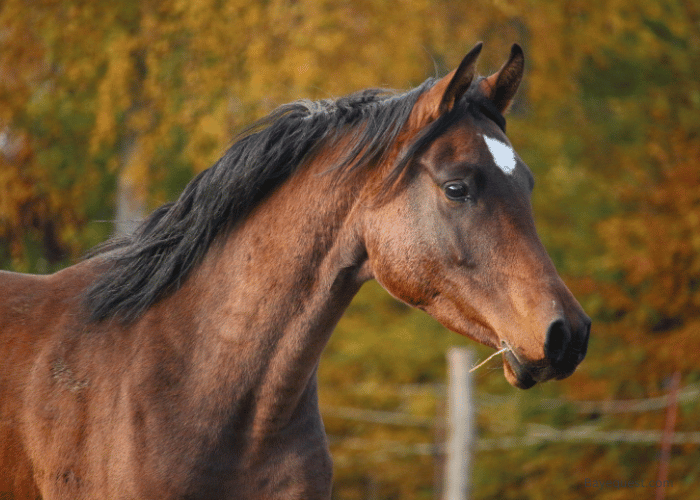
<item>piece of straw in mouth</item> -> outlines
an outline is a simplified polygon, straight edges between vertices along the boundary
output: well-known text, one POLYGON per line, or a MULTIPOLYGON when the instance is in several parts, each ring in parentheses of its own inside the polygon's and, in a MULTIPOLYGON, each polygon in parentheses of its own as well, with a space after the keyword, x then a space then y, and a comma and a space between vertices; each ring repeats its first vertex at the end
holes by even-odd
POLYGON ((494 357, 506 351, 510 350, 511 349, 507 346, 506 346, 491 355, 483 361, 469 370, 469 374, 473 372, 477 369, 485 364, 494 357))

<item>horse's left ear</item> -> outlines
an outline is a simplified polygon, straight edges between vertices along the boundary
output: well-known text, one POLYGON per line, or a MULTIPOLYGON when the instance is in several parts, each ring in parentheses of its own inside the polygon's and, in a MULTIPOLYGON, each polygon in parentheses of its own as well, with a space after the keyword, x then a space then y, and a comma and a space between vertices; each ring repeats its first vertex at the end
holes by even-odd
POLYGON ((445 78, 444 81, 450 80, 442 96, 438 110, 440 115, 449 112, 469 88, 474 78, 476 71, 476 64, 484 43, 478 42, 475 46, 463 59, 458 68, 445 78))
POLYGON ((412 127, 421 127, 450 111, 469 88, 476 74, 476 63, 483 45, 480 41, 464 58, 457 68, 435 83, 433 87, 420 96, 413 109, 409 122, 412 127))
POLYGON ((509 108, 516 93, 522 78, 524 69, 524 55, 520 45, 514 44, 511 49, 510 57, 500 70, 492 75, 482 80, 480 83, 482 91, 496 106, 501 113, 505 113, 509 108))

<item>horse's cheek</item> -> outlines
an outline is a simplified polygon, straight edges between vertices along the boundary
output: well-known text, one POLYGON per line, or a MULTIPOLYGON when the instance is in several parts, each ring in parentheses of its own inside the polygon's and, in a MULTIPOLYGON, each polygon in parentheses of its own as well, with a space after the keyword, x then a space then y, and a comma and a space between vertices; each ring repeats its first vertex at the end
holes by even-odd
POLYGON ((413 307, 424 308, 431 303, 433 298, 437 295, 436 277, 439 276, 439 270, 435 268, 434 260, 430 258, 430 254, 424 247, 413 244, 406 244, 406 242, 416 240, 404 236, 399 243, 393 245, 394 251, 375 255, 372 261, 372 268, 374 277, 391 295, 413 307))

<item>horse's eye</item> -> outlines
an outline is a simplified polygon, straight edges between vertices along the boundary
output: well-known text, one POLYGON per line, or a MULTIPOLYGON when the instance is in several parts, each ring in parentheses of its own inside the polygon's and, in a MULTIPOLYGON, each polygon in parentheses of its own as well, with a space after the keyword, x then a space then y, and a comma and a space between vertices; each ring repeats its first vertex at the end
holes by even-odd
POLYGON ((469 190, 467 185, 463 182, 450 182, 443 187, 444 191, 447 198, 453 201, 463 202, 467 200, 469 196, 469 190))

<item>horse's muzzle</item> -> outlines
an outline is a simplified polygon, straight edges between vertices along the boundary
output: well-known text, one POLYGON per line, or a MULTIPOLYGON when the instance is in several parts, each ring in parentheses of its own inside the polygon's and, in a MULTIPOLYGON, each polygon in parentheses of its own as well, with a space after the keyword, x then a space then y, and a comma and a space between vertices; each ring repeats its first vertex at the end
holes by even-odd
POLYGON ((542 382, 553 378, 562 379, 570 376, 585 357, 590 333, 591 321, 586 315, 582 315, 573 322, 563 318, 559 318, 551 322, 548 328, 544 348, 545 358, 534 362, 521 359, 515 351, 506 351, 504 357, 504 369, 511 372, 511 379, 518 388, 527 389, 533 386, 538 382, 542 382))
POLYGON ((549 361, 557 379, 565 378, 572 374, 586 355, 590 333, 591 321, 586 315, 579 319, 575 328, 568 322, 563 319, 557 319, 550 324, 545 343, 545 356, 549 361))

